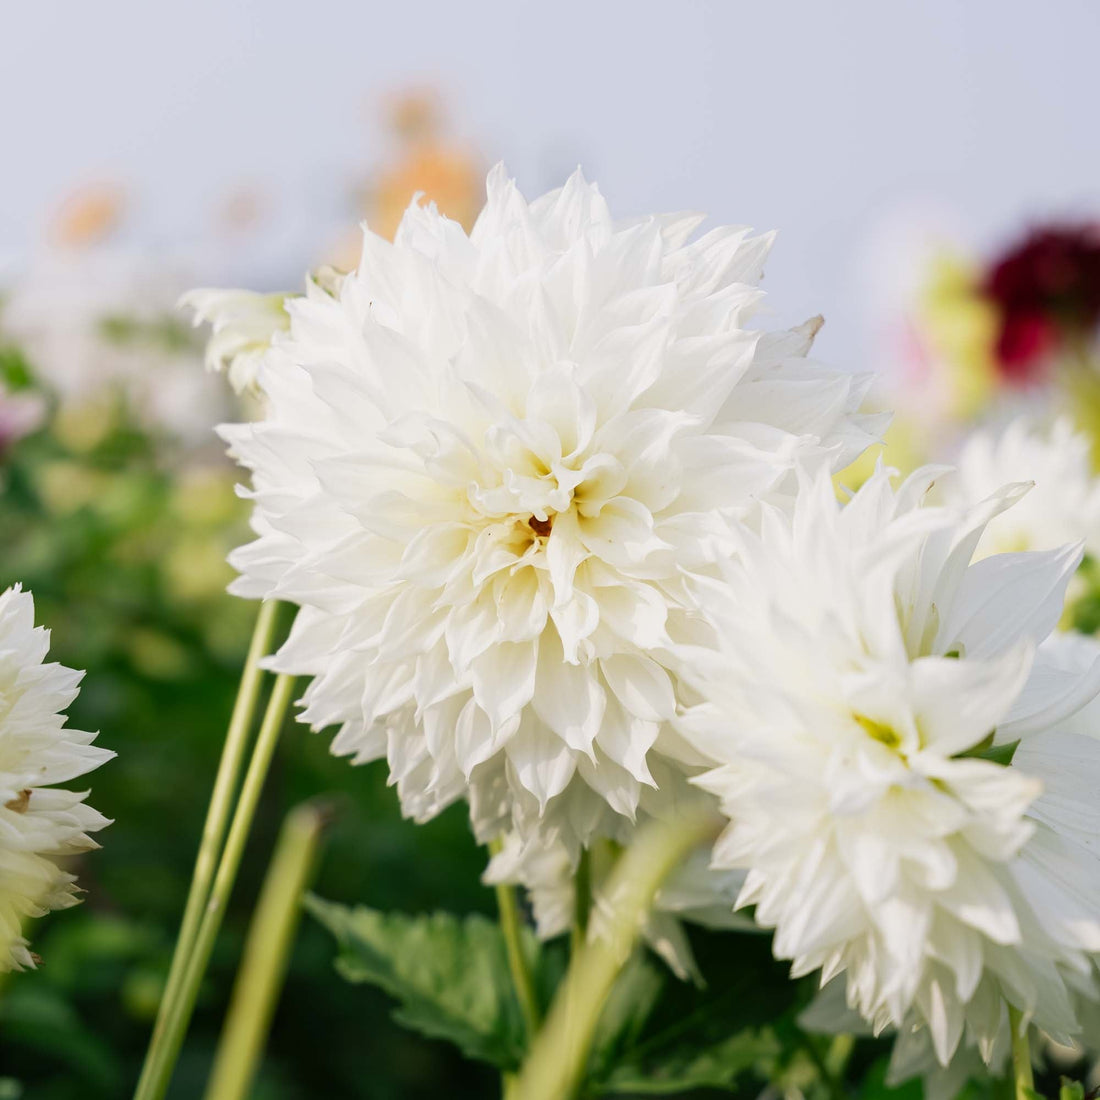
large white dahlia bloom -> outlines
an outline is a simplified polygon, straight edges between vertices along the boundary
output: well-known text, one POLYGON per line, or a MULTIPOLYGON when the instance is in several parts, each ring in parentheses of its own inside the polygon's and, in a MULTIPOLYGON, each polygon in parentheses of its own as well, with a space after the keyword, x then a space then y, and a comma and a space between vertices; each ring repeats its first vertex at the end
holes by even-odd
POLYGON ((233 554, 239 596, 282 598, 303 609, 274 667, 311 676, 303 719, 316 728, 338 724, 334 750, 362 762, 386 756, 406 813, 422 820, 467 795, 479 837, 538 824, 559 831, 572 848, 599 829, 613 831, 674 786, 697 760, 671 729, 678 691, 661 655, 684 604, 684 576, 705 566, 728 530, 717 514, 743 515, 758 499, 790 490, 796 461, 840 467, 862 450, 879 426, 856 413, 866 381, 811 365, 805 358, 816 324, 770 335, 744 327, 762 295, 756 285, 771 239, 724 227, 690 241, 701 217, 683 214, 616 223, 598 189, 576 173, 564 187, 528 204, 499 167, 489 175, 487 205, 470 235, 429 207, 411 205, 392 244, 366 231, 359 270, 330 290, 311 284, 304 298, 286 302, 291 324, 258 365, 268 416, 225 431, 234 453, 252 472, 256 541, 233 554))
POLYGON ((35 963, 21 930, 23 920, 76 904, 79 899, 74 876, 57 865, 56 859, 98 847, 88 834, 110 823, 83 801, 87 794, 54 787, 87 773, 115 755, 92 744, 95 735, 66 728, 63 710, 75 699, 82 674, 55 663, 45 663, 48 647, 48 631, 34 627, 33 597, 16 586, 0 594, 0 971, 30 967, 35 963))
POLYGON ((997 555, 969 564, 986 522, 1024 488, 1011 486, 971 511, 921 506, 937 470, 920 470, 896 489, 882 468, 846 505, 839 504, 826 477, 807 484, 790 514, 766 507, 758 535, 741 528, 738 553, 723 583, 708 585, 707 607, 719 630, 719 650, 687 652, 686 671, 707 699, 684 718, 685 733, 720 764, 697 782, 720 797, 732 822, 715 847, 715 866, 748 871, 739 905, 754 905, 756 921, 775 930, 774 950, 799 975, 821 969, 823 982, 843 973, 849 1004, 877 1027, 928 1032, 939 1060, 946 1064, 966 1031, 988 1058, 1006 1018, 1005 999, 1061 1041, 1079 1032, 1076 998, 1097 995, 1094 953, 1100 950, 1099 822, 1091 784, 1100 779, 1100 743, 1065 728, 1069 717, 1097 693, 1100 660, 1069 662, 1060 651, 1039 647, 1061 615, 1065 586, 1080 558, 1079 548, 997 555))

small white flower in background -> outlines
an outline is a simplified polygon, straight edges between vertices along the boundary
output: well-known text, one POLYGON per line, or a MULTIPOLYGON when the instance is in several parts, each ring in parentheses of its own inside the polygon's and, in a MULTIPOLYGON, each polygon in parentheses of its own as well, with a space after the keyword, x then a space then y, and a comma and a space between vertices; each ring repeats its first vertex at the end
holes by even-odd
POLYGON ((1065 587, 1079 560, 1080 548, 998 555, 969 565, 986 523, 1024 489, 1010 486, 970 511, 920 506, 939 470, 920 470, 896 489, 882 468, 842 507, 825 476, 806 484, 791 514, 765 508, 759 535, 741 529, 739 551, 722 584, 708 584, 705 606, 719 629, 720 651, 687 650, 685 670, 706 699, 682 720, 686 735, 721 764, 696 782, 719 796, 732 822, 715 847, 715 867, 748 871, 739 905, 754 905, 757 922, 775 930, 774 951, 800 976, 821 969, 823 982, 843 974, 848 1003, 876 1026, 928 1031, 939 1062, 948 1063, 965 1030, 987 1058, 1006 1019, 1005 996, 1049 1034, 1063 1040, 1079 1033, 1076 997, 1098 995, 1093 955, 1100 950, 1100 821, 1094 797, 1100 786, 1100 742, 1069 731, 1065 724, 1100 688, 1100 659, 1070 663, 1056 646, 1039 648, 1061 615, 1065 587), (1019 742, 1010 766, 982 755, 1019 742))
POLYGON ((54 786, 82 776, 112 758, 115 754, 92 743, 96 735, 66 728, 63 711, 75 699, 82 674, 55 663, 45 663, 49 638, 47 630, 35 627, 32 595, 15 586, 0 595, 0 971, 32 967, 35 961, 21 932, 23 920, 74 905, 79 901, 75 878, 54 860, 98 847, 89 835, 110 822, 83 801, 87 794, 54 786))
POLYGON ((225 373, 232 388, 238 394, 255 391, 259 363, 270 345, 275 334, 289 329, 290 321, 285 305, 288 295, 279 293, 263 294, 245 290, 211 289, 194 289, 181 297, 180 306, 193 310, 195 326, 207 321, 211 326, 212 334, 206 346, 205 365, 208 370, 225 373))
POLYGON ((174 309, 181 291, 188 285, 191 264, 107 244, 83 249, 53 248, 41 251, 1 289, 0 332, 26 355, 37 378, 69 405, 80 405, 108 391, 121 391, 145 429, 166 432, 194 447, 214 441, 213 427, 226 416, 228 406, 222 387, 201 370, 198 350, 174 309))
POLYGON ((943 500, 964 506, 983 500, 1005 483, 1034 481, 1034 487, 1017 505, 991 520, 976 550, 979 557, 998 552, 1048 549, 1083 540, 1086 553, 1100 557, 1100 480, 1093 471, 1090 440, 1063 417, 1048 427, 1021 417, 999 430, 984 427, 968 436, 957 458, 957 471, 942 481, 943 500))
MULTIPOLYGON (((748 930, 756 928, 752 919, 733 912, 732 907, 744 883, 744 872, 711 870, 709 853, 699 850, 674 872, 658 892, 642 933, 648 944, 681 979, 703 982, 682 924, 688 922, 710 928, 748 930)), ((575 917, 575 866, 565 845, 537 835, 526 843, 514 832, 506 837, 500 851, 492 858, 483 878, 487 884, 508 884, 524 887, 540 939, 548 940, 568 932, 575 917)), ((600 889, 613 866, 620 847, 614 841, 597 841, 592 849, 590 874, 594 903, 590 921, 590 934, 598 936, 602 910, 600 889)))
POLYGON ((489 175, 487 205, 470 235, 430 207, 410 206, 393 244, 366 232, 360 267, 332 293, 314 287, 286 304, 292 327, 266 352, 258 371, 268 410, 264 421, 225 430, 235 456, 253 472, 255 542, 233 554, 241 597, 279 597, 303 608, 273 667, 313 677, 302 718, 316 728, 340 725, 333 750, 360 763, 386 756, 406 813, 421 821, 467 796, 479 838, 536 828, 558 832, 573 852, 593 834, 620 834, 640 809, 655 812, 701 761, 670 728, 678 693, 661 652, 684 618, 684 577, 716 555, 727 531, 718 514, 746 514, 758 499, 792 490, 798 460, 840 468, 862 451, 882 422, 856 413, 868 379, 826 371, 804 359, 818 325, 766 335, 744 327, 762 295, 756 284, 772 239, 725 226, 689 241, 702 218, 679 214, 616 223, 598 189, 577 173, 561 188, 529 204, 499 167, 489 175))

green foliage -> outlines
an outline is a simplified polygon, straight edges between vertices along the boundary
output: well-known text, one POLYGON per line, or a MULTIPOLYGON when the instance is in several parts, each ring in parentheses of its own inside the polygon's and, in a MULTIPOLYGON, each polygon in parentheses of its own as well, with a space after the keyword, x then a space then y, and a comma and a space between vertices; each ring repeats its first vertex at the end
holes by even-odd
POLYGON ((1072 629, 1083 634, 1092 635, 1100 631, 1100 564, 1093 556, 1086 554, 1076 574, 1075 583, 1083 589, 1067 609, 1066 616, 1072 629))
POLYGON ((701 1088, 732 1090, 745 1072, 764 1067, 779 1055, 780 1047, 773 1033, 765 1028, 757 1030, 748 1029, 704 1049, 687 1048, 673 1053, 657 1066, 644 1067, 629 1058, 617 1067, 597 1089, 599 1094, 674 1095, 701 1088))
POLYGON ((961 756, 986 760, 1006 767, 1011 764, 1017 749, 1020 743, 1018 739, 1008 743, 1000 745, 994 744, 995 733, 991 733, 986 739, 972 749, 960 754, 961 756))
POLYGON ((134 346, 160 349, 167 352, 184 352, 188 350, 197 350, 197 339, 193 329, 176 316, 171 314, 148 319, 136 318, 131 316, 112 314, 99 319, 99 332, 106 341, 121 346, 134 346))
POLYGON ((594 1035, 587 1073, 588 1082, 606 1082, 626 1053, 634 1047, 658 1001, 665 986, 665 975, 648 957, 643 951, 636 951, 621 972, 604 1007, 594 1035))
POLYGON ((1081 1082, 1062 1077, 1059 1095, 1059 1100, 1085 1100, 1086 1093, 1084 1086, 1081 1082))
MULTIPOLYGON (((446 912, 417 916, 381 912, 364 907, 351 908, 312 898, 307 903, 310 912, 335 935, 341 949, 336 968, 347 981, 376 984, 400 1003, 394 1015, 402 1024, 432 1038, 449 1040, 468 1056, 509 1071, 518 1067, 525 1051, 525 1028, 519 1005, 512 990, 504 940, 498 924, 476 914, 462 919, 446 912)), ((541 950, 531 931, 525 929, 523 948, 537 972, 541 962, 541 950)))
MULTIPOLYGON (((749 1076, 761 1083, 788 1073, 795 1065, 803 1091, 825 1086, 819 1069, 802 1057, 806 1037, 792 1025, 798 987, 784 980, 762 937, 725 934, 723 947, 740 947, 740 968, 716 974, 718 982, 704 989, 678 981, 664 965, 642 950, 636 951, 622 971, 603 1010, 594 1038, 582 1091, 584 1096, 680 1095, 702 1089, 735 1092, 749 1076), (777 1019, 783 1024, 779 1029, 766 1022, 777 1019)), ((395 1019, 426 1036, 452 1042, 466 1055, 508 1072, 519 1067, 528 1045, 512 985, 502 936, 496 923, 477 916, 461 918, 445 913, 411 916, 343 906, 313 898, 307 908, 335 935, 340 947, 336 968, 349 982, 376 985, 398 1002, 395 1019)), ((562 969, 556 945, 540 946, 527 929, 522 942, 545 1008, 562 969)))
POLYGON ((30 388, 33 382, 32 372, 30 366, 25 357, 18 348, 0 343, 0 386, 9 390, 14 391, 30 388))
MULTIPOLYGON (((714 975, 719 980, 702 990, 674 979, 665 966, 639 951, 622 973, 604 1011, 588 1069, 587 1091, 592 1095, 678 1095, 697 1088, 732 1090, 744 1073, 775 1061, 782 1052, 773 1032, 748 1026, 756 1015, 753 997, 746 998, 747 976, 714 975)), ((747 946, 755 937, 731 937, 747 946)))

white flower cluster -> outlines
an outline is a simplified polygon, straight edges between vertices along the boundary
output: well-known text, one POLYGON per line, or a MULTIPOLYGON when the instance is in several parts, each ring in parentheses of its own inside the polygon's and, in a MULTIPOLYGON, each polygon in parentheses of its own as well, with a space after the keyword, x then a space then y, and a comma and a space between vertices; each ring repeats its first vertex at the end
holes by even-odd
POLYGON ((88 835, 110 823, 84 802, 86 794, 57 787, 95 769, 115 754, 92 743, 96 735, 66 728, 63 711, 75 699, 82 674, 54 663, 44 663, 48 648, 48 632, 34 626, 33 597, 16 587, 0 593, 0 971, 32 967, 35 961, 21 932, 23 920, 74 905, 79 899, 74 877, 54 860, 98 847, 88 835))
POLYGON ((1007 1005, 1063 1041, 1081 1033, 1079 1005, 1098 996, 1096 961, 1100 948, 1100 818, 1091 799, 1100 781, 1100 742, 1080 725, 1100 687, 1100 661, 1049 639, 1081 555, 1079 526, 1050 524, 1040 503, 1035 526, 1077 545, 974 556, 1028 486, 984 482, 973 455, 947 503, 929 504, 929 488, 949 471, 927 468, 897 487, 884 469, 843 505, 835 498, 830 475, 857 456, 883 425, 858 413, 866 380, 820 367, 806 358, 818 322, 777 334, 749 328, 770 238, 727 227, 697 236, 694 214, 615 222, 598 190, 577 174, 562 188, 529 204, 499 168, 489 176, 487 205, 472 233, 414 203, 392 244, 366 232, 360 268, 337 285, 284 302, 289 324, 265 349, 222 335, 221 351, 243 348, 267 409, 261 421, 224 429, 234 455, 251 471, 255 541, 234 554, 239 596, 286 599, 301 609, 273 668, 310 677, 302 719, 316 729, 339 726, 333 749, 359 763, 384 757, 406 813, 420 821, 465 798, 479 839, 508 838, 488 876, 527 887, 543 935, 562 930, 579 853, 628 844, 636 823, 705 796, 729 821, 706 866, 686 867, 661 895, 648 933, 680 972, 692 973, 677 920, 750 906, 794 971, 842 981, 848 1004, 879 1029, 893 1026, 947 1063, 964 1039, 988 1059, 1007 1026, 1007 1005))

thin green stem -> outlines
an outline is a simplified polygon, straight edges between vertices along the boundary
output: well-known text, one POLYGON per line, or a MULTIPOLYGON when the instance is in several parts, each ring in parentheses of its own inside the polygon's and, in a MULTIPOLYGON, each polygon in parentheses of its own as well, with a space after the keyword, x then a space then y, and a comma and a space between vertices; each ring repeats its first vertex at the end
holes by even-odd
POLYGON ((294 691, 294 678, 284 674, 276 679, 260 729, 197 935, 179 990, 165 1023, 158 1056, 149 1070, 144 1088, 134 1100, 163 1100, 193 1011, 199 988, 209 960, 242 857, 247 838, 281 728, 294 691))
MULTIPOLYGON (((522 948, 521 921, 514 887, 506 884, 497 884, 495 888, 500 924, 505 944, 509 967, 515 992, 523 1017, 529 1041, 533 1040, 541 1024, 541 1014, 527 958, 522 948)), ((489 846, 492 854, 498 854, 501 846, 500 841, 492 841, 489 846)), ((505 1095, 509 1094, 509 1082, 505 1080, 505 1095)))
POLYGON ((574 892, 573 917, 571 935, 571 957, 579 953, 587 939, 588 925, 592 902, 592 863, 590 850, 584 847, 581 851, 574 877, 574 892))
POLYGON ((291 811, 283 825, 250 928, 224 1028, 205 1095, 206 1100, 246 1100, 255 1077, 289 962, 290 953, 301 915, 301 899, 312 878, 320 849, 322 836, 330 816, 326 807, 308 802, 291 811))
POLYGON ((277 601, 265 601, 260 607, 222 751, 182 919, 152 1037, 135 1096, 139 1100, 148 1096, 153 1067, 161 1059, 166 1021, 176 1001, 200 924, 221 850, 245 753, 247 748, 263 677, 259 662, 269 651, 275 630, 279 605, 277 601))
POLYGON ((600 898, 607 902, 606 913, 601 905, 599 934, 588 938, 573 959, 553 1002, 546 1021, 520 1073, 515 1094, 526 1100, 569 1100, 581 1084, 595 1028, 613 984, 632 951, 639 930, 659 888, 669 874, 693 848, 714 838, 719 827, 710 813, 690 813, 671 823, 652 823, 642 828, 617 864, 600 898))
POLYGON ((1023 1019, 1022 1013, 1012 1005, 1008 1004, 1008 1014, 1011 1037, 1012 1060, 1016 1100, 1030 1100, 1034 1087, 1034 1083, 1029 1040, 1029 1029, 1023 1019))

